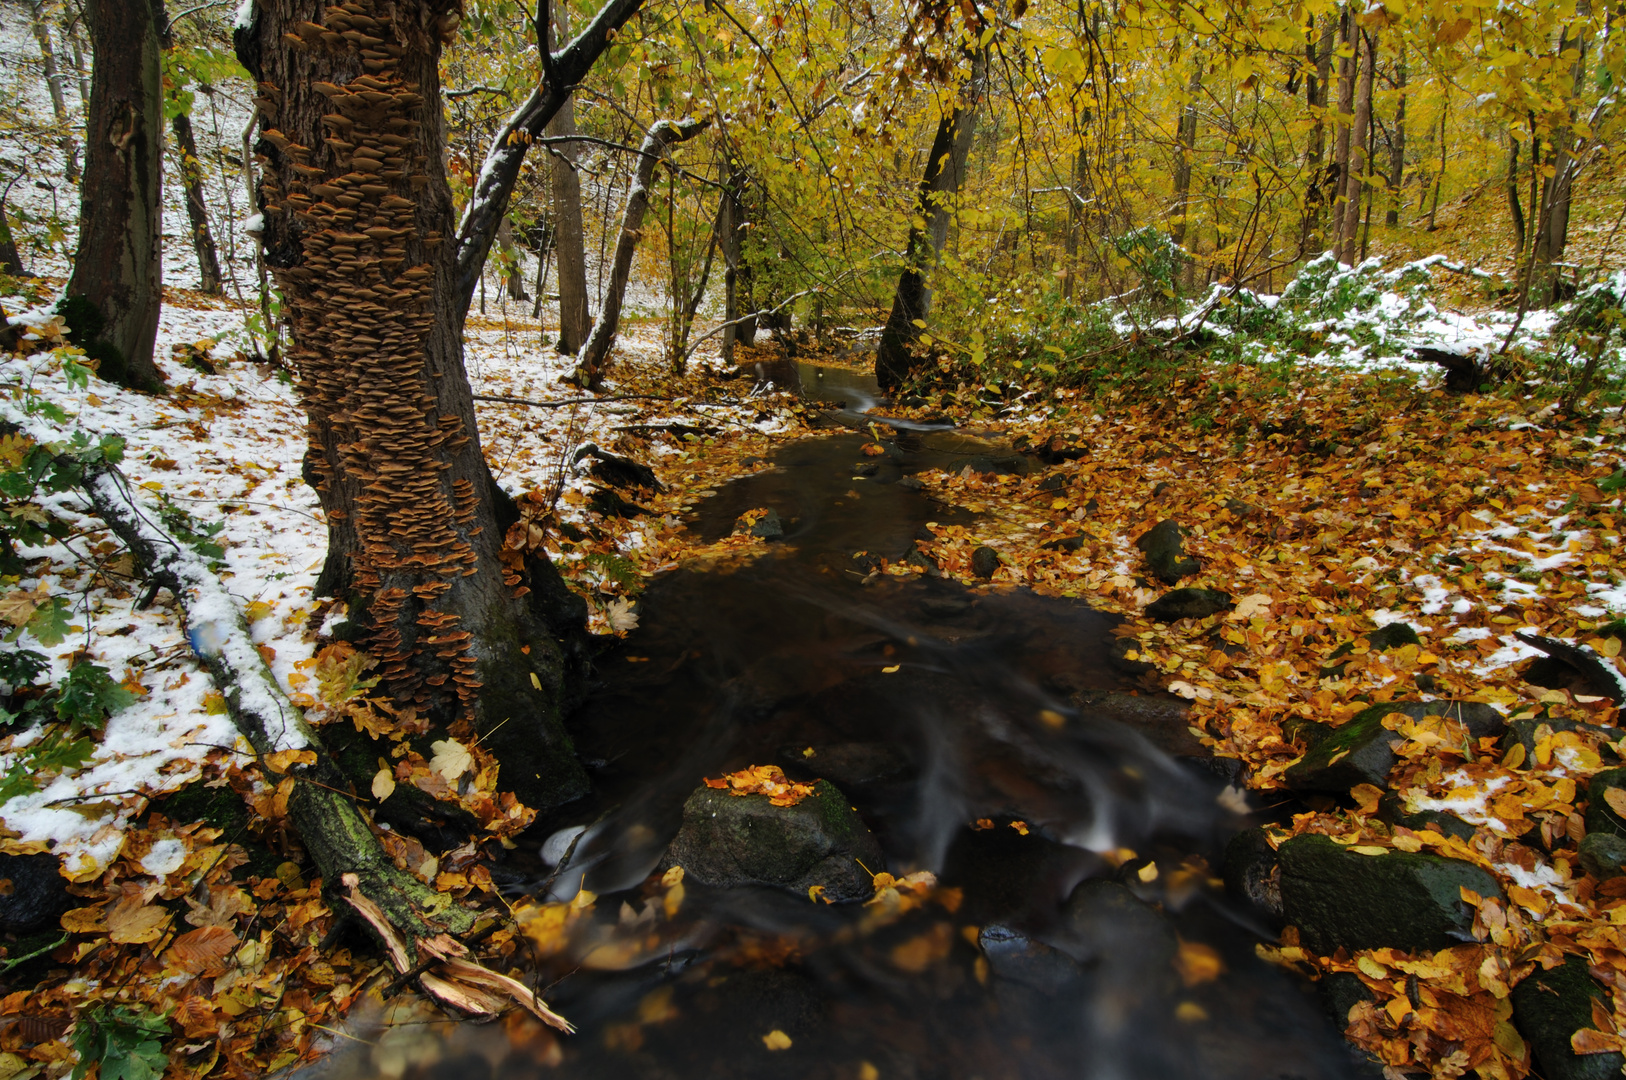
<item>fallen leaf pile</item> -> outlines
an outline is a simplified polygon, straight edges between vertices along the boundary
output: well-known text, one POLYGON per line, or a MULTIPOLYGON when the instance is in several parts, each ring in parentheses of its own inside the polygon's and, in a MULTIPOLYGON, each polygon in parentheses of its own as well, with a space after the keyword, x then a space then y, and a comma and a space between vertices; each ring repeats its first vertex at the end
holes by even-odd
POLYGON ((813 784, 789 781, 780 767, 772 765, 750 766, 717 779, 705 778, 704 783, 710 788, 728 790, 734 797, 758 794, 768 796, 771 805, 778 807, 791 807, 816 792, 813 784))

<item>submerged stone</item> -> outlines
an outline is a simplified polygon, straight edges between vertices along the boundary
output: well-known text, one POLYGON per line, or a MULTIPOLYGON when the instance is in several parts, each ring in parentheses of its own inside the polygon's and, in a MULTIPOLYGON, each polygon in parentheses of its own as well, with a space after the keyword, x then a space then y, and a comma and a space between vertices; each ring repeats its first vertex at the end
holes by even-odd
POLYGON ((1081 978, 1081 969, 1066 954, 1017 930, 1001 925, 990 925, 982 929, 978 936, 978 944, 987 958, 991 970, 996 977, 1023 985, 1047 994, 1055 994, 1064 990, 1081 978))
POLYGON ((971 566, 974 574, 980 578, 990 579, 999 566, 1001 561, 998 554, 993 548, 984 545, 976 548, 972 551, 971 566))
POLYGON ((1389 947, 1408 950, 1436 950, 1472 941, 1473 910, 1461 900, 1462 887, 1484 896, 1502 897, 1501 887, 1490 873, 1470 863, 1430 854, 1390 850, 1380 855, 1360 854, 1318 834, 1305 834, 1290 839, 1279 848, 1281 894, 1285 919, 1298 927, 1305 945, 1324 955, 1341 946, 1353 949, 1389 947))
POLYGON ((812 886, 823 886, 823 896, 831 901, 867 900, 874 892, 867 866, 877 873, 885 864, 878 843, 840 790, 826 780, 818 780, 813 793, 792 807, 773 806, 765 794, 737 796, 726 790, 703 787, 695 791, 684 804, 682 825, 669 850, 670 859, 701 883, 719 887, 750 885, 774 886, 805 895, 812 886))

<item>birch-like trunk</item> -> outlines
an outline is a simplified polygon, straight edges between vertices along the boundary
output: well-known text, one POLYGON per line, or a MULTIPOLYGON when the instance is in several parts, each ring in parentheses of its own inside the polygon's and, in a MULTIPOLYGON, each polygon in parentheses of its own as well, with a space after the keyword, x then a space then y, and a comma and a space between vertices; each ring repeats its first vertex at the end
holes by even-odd
POLYGON ((58 67, 45 8, 45 0, 31 0, 30 11, 33 34, 42 56, 42 64, 55 119, 62 131, 60 145, 64 155, 66 179, 76 185, 80 180, 79 146, 70 122, 63 85, 65 77, 58 67))
POLYGON ((610 351, 616 337, 627 284, 649 204, 649 190, 656 166, 666 157, 672 146, 694 137, 708 126, 709 120, 687 118, 676 122, 665 120, 657 122, 649 131, 640 147, 638 164, 627 200, 614 254, 610 278, 601 301, 601 310, 586 341, 579 352, 577 366, 570 379, 580 387, 599 389, 610 365, 610 351))
MULTIPOLYGON (((562 353, 575 356, 584 344, 591 326, 585 259, 585 246, 580 179, 576 167, 580 150, 574 142, 561 142, 551 147, 556 157, 550 163, 551 178, 550 191, 555 227, 554 238, 557 257, 560 327, 557 348, 562 353)), ((577 135, 573 98, 566 98, 545 130, 550 137, 569 138, 577 135)), ((563 40, 569 37, 568 7, 560 2, 554 6, 549 30, 563 40)))
POLYGON ((88 116, 85 173, 81 187, 80 230, 74 266, 60 309, 67 317, 75 342, 100 363, 101 376, 137 390, 160 391, 163 383, 153 358, 160 304, 162 135, 161 38, 165 22, 162 0, 87 0, 85 7, 94 56, 88 116))
POLYGON ((889 391, 900 386, 910 374, 913 360, 911 351, 921 332, 918 324, 930 314, 931 290, 928 283, 946 242, 952 215, 952 197, 961 186, 983 96, 986 92, 988 53, 980 49, 973 57, 970 77, 959 91, 953 108, 941 117, 927 160, 905 251, 905 261, 888 318, 877 349, 876 372, 879 387, 889 391))

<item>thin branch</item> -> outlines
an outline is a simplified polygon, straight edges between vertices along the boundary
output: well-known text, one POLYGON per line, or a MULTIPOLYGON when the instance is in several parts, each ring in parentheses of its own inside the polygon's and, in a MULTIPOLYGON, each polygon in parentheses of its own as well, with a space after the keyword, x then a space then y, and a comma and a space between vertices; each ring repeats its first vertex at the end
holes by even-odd
POLYGON ((549 408, 604 402, 635 400, 666 401, 677 400, 668 396, 646 395, 619 395, 592 397, 582 397, 549 401, 543 401, 506 395, 473 394, 472 398, 477 401, 488 401, 524 405, 532 407, 549 408))

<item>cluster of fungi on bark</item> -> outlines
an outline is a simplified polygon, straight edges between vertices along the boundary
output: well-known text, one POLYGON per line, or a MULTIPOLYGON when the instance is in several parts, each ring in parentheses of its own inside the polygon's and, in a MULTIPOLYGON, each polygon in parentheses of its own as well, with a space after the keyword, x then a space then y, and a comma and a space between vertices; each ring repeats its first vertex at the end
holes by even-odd
POLYGON ((266 211, 291 210, 298 223, 299 256, 275 271, 280 285, 299 300, 289 305, 300 389, 310 415, 310 467, 331 518, 354 514, 353 591, 370 599, 368 648, 399 705, 424 706, 450 680, 464 716, 471 712, 480 685, 468 630, 459 628, 459 616, 436 606, 459 578, 476 574, 478 558, 469 540, 480 533, 477 491, 468 479, 448 480, 449 456, 466 447, 471 438, 457 415, 443 415, 432 386, 425 341, 435 328, 435 254, 443 238, 436 232, 418 234, 416 194, 431 183, 419 142, 426 96, 399 70, 406 36, 425 28, 401 25, 393 4, 356 0, 328 7, 322 23, 300 22, 283 39, 299 48, 353 50, 363 70, 341 85, 316 80, 311 87, 327 99, 325 150, 299 145, 273 126, 284 92, 270 83, 258 83, 263 139, 286 159, 288 190, 279 190, 276 169, 266 168, 261 189, 266 211), (330 484, 354 484, 349 500, 330 500, 330 484), (331 449, 342 459, 338 474, 327 463, 331 449))

